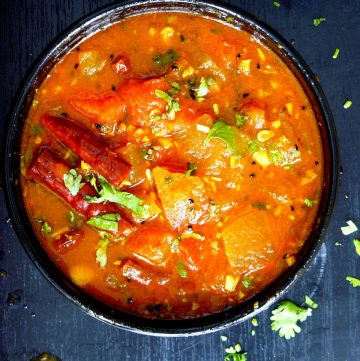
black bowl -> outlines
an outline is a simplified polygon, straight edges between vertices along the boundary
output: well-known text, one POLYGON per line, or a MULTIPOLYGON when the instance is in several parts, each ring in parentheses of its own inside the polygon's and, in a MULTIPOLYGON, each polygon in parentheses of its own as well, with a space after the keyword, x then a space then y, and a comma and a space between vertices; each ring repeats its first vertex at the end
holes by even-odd
POLYGON ((42 273, 60 292, 90 315, 117 327, 151 335, 184 336, 200 334, 215 331, 248 319, 268 307, 287 292, 289 288, 311 264, 321 245, 325 228, 329 222, 335 199, 338 173, 338 155, 336 133, 331 111, 322 90, 316 78, 299 54, 279 35, 262 22, 240 9, 208 2, 196 1, 155 1, 128 2, 107 7, 87 17, 76 24, 45 51, 40 60, 33 69, 22 89, 12 113, 5 142, 4 156, 4 184, 7 203, 13 226, 27 253, 42 273), (32 101, 34 93, 51 69, 62 57, 82 40, 100 29, 120 20, 130 16, 159 11, 166 12, 175 11, 201 15, 236 28, 241 28, 254 35, 277 54, 296 76, 312 104, 318 123, 324 151, 324 180, 319 211, 310 236, 299 254, 297 262, 263 291, 241 305, 219 313, 200 318, 183 320, 156 320, 144 318, 115 309, 94 298, 73 284, 56 266, 42 248, 34 233, 25 209, 19 180, 20 161, 19 156, 20 140, 25 118, 32 101), (254 304, 258 305, 255 309, 254 304))

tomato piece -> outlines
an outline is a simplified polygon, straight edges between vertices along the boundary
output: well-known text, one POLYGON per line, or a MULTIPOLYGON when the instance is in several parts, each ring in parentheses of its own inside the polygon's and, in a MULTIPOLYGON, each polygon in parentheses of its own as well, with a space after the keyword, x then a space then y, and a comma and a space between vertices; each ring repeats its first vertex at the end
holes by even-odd
POLYGON ((115 186, 119 186, 129 173, 131 168, 129 164, 109 149, 108 145, 101 141, 91 133, 65 117, 59 117, 46 115, 41 118, 41 123, 55 136, 65 145, 71 149, 75 153, 87 163, 101 174, 111 183, 115 186))
POLYGON ((145 80, 141 79, 131 78, 119 87, 118 94, 124 104, 126 104, 127 112, 130 116, 134 124, 141 125, 149 125, 153 122, 151 114, 155 116, 160 115, 165 112, 166 103, 163 99, 159 98, 155 95, 155 90, 167 91, 170 87, 169 83, 163 78, 153 78, 145 80))
POLYGON ((126 112, 126 107, 124 103, 123 104, 115 92, 110 93, 96 94, 90 94, 72 97, 69 101, 69 104, 77 111, 92 120, 94 127, 98 128, 102 127, 106 133, 113 133, 118 122, 122 120, 126 112))
POLYGON ((65 253, 77 247, 83 239, 84 236, 84 232, 79 229, 75 229, 71 231, 63 233, 61 236, 54 241, 53 245, 56 251, 60 253, 65 253))

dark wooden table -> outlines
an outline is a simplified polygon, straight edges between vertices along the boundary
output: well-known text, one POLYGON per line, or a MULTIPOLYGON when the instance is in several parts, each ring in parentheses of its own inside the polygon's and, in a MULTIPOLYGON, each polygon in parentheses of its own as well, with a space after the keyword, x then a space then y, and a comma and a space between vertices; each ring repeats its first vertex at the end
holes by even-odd
MULTIPOLYGON (((339 230, 349 218, 360 226, 359 174, 360 104, 360 20, 360 0, 279 0, 281 7, 275 7, 272 0, 227 1, 237 5, 264 20, 289 40, 293 39, 294 46, 318 75, 332 108, 336 121, 341 152, 342 172, 334 215, 325 236, 325 243, 312 266, 301 278, 285 297, 301 303, 305 294, 312 296, 320 305, 303 325, 301 334, 289 341, 283 339, 270 329, 271 309, 260 313, 256 336, 251 336, 251 325, 248 321, 223 332, 188 338, 164 338, 139 335, 114 328, 87 315, 57 292, 43 277, 30 261, 16 237, 9 221, 2 191, 0 191, 0 269, 5 270, 0 277, 0 360, 28 360, 42 352, 48 351, 58 356, 64 361, 174 360, 178 361, 203 360, 209 361, 223 360, 225 345, 240 342, 252 361, 276 360, 317 361, 327 360, 360 361, 360 289, 351 287, 345 279, 347 275, 360 275, 360 258, 356 253, 351 240, 360 233, 345 237, 339 230), (321 16, 328 19, 316 28, 312 23, 313 19, 321 16), (353 106, 345 111, 343 104, 346 98, 353 100, 353 106), (338 59, 331 58, 335 48, 341 48, 338 59), (16 294, 14 304, 9 306, 9 294, 16 294), (221 342, 220 335, 228 335, 229 342, 221 342)), ((108 0, 1 0, 0 5, 0 135, 2 135, 12 100, 27 72, 42 50, 62 31, 84 15, 112 2, 108 0)))

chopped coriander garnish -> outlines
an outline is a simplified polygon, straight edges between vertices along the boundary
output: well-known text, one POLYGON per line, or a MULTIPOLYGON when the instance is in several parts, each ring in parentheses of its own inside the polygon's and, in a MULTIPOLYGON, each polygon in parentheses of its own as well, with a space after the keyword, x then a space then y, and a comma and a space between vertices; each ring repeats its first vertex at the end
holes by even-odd
POLYGON ((339 48, 336 48, 333 54, 333 59, 337 59, 338 56, 340 52, 339 48))
POLYGON ((181 239, 180 235, 179 237, 176 238, 171 245, 171 252, 174 253, 178 251, 176 250, 178 250, 181 239))
POLYGON ((76 196, 81 188, 83 187, 85 183, 81 183, 82 177, 80 174, 78 175, 76 170, 75 169, 71 169, 68 173, 63 175, 63 180, 66 187, 70 192, 72 196, 76 196))
POLYGON ((320 25, 320 24, 326 20, 326 18, 321 17, 313 19, 313 25, 316 27, 320 25))
POLYGON ((249 288, 251 285, 251 280, 247 278, 243 278, 242 283, 245 288, 249 288))
POLYGON ((154 63, 161 67, 165 67, 169 66, 174 63, 179 59, 179 55, 172 49, 169 49, 166 53, 162 54, 157 54, 153 59, 154 63))
POLYGON ((360 279, 358 278, 353 277, 349 276, 348 277, 347 275, 346 280, 349 281, 349 282, 352 287, 360 287, 360 279))
POLYGON ((312 207, 314 205, 314 201, 310 199, 306 198, 304 200, 304 204, 308 207, 312 207))
POLYGON ((209 77, 210 78, 201 77, 199 86, 198 87, 194 89, 196 97, 196 99, 200 102, 204 100, 206 95, 209 93, 210 89, 211 86, 215 84, 215 80, 213 78, 209 77))
POLYGON ((353 243, 355 247, 356 252, 360 257, 360 241, 359 239, 355 239, 354 238, 353 243))
POLYGON ((233 127, 227 124, 220 120, 219 120, 214 123, 213 124, 204 142, 206 145, 213 138, 217 138, 223 140, 227 145, 228 149, 230 149, 234 151, 236 150, 234 136, 235 138, 235 133, 233 127))
POLYGON ((265 210, 266 208, 266 204, 263 202, 259 201, 256 201, 252 202, 251 206, 260 210, 265 210))
POLYGON ((270 162, 276 165, 281 165, 285 160, 285 159, 281 151, 275 148, 272 148, 268 150, 268 154, 270 162))
POLYGON ((71 211, 69 211, 69 219, 70 223, 74 223, 75 219, 75 216, 73 212, 71 211))
POLYGON ((288 339, 295 337, 296 333, 300 333, 301 329, 299 325, 298 326, 298 321, 302 322, 312 315, 312 311, 311 308, 303 308, 298 306, 292 302, 287 300, 284 300, 278 304, 277 308, 272 311, 272 315, 269 319, 272 321, 271 326, 271 330, 279 332, 279 336, 288 339))
POLYGON ((182 261, 178 261, 176 265, 177 270, 180 277, 183 278, 187 278, 188 274, 188 272, 185 267, 184 263, 182 261))
POLYGON ((316 309, 318 306, 318 304, 314 302, 311 298, 306 295, 305 296, 305 303, 310 307, 314 309, 316 309))
POLYGON ((249 153, 254 153, 260 150, 260 142, 257 140, 254 140, 250 141, 248 145, 248 150, 251 152, 249 153))
POLYGON ((239 113, 235 113, 235 116, 236 126, 240 128, 244 125, 248 118, 248 115, 241 114, 239 113))
POLYGON ((45 221, 44 221, 41 227, 41 232, 44 234, 50 234, 52 231, 52 229, 50 225, 45 221))
POLYGON ((118 222, 121 218, 119 214, 117 213, 107 213, 109 214, 105 214, 98 216, 90 218, 86 223, 99 229, 107 231, 117 232, 118 230, 118 222))
POLYGON ((185 173, 186 176, 190 176, 192 173, 196 171, 198 167, 197 163, 193 163, 189 162, 188 164, 188 168, 186 172, 185 173))
POLYGON ((252 325, 255 327, 259 326, 258 325, 258 320, 255 318, 254 317, 251 321, 252 325))
POLYGON ((275 1, 274 0, 273 5, 276 7, 280 7, 281 5, 279 2, 275 1))
POLYGON ((175 117, 175 113, 181 110, 181 107, 178 101, 178 99, 174 99, 171 95, 159 89, 156 89, 155 92, 156 97, 163 99, 167 104, 166 109, 168 113, 169 119, 173 120, 175 117))
POLYGON ((96 262, 98 262, 99 263, 101 268, 104 268, 107 262, 107 248, 110 242, 109 238, 109 234, 108 234, 105 232, 100 232, 100 235, 101 239, 98 244, 98 247, 96 251, 96 262))
POLYGON ((344 103, 343 107, 345 108, 343 109, 347 109, 351 107, 352 103, 352 101, 350 100, 346 100, 344 103))
POLYGON ((148 212, 146 208, 143 204, 143 200, 132 194, 127 192, 123 192, 120 190, 112 186, 103 176, 99 175, 98 178, 101 186, 101 190, 98 190, 96 183, 96 179, 93 177, 90 182, 97 192, 100 197, 85 196, 85 199, 92 203, 101 203, 107 201, 117 203, 129 209, 137 215, 142 218, 148 218, 149 216, 148 212))

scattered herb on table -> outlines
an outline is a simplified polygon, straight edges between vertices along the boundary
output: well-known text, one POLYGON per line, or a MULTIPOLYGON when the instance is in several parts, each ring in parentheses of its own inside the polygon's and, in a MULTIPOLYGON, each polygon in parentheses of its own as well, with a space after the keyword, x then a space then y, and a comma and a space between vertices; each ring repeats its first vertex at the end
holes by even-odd
POLYGON ((313 19, 313 24, 315 27, 319 26, 322 22, 326 21, 326 18, 321 17, 313 19))
POLYGON ((348 221, 347 222, 347 226, 341 227, 342 234, 346 236, 351 234, 357 231, 358 229, 354 222, 350 220, 348 221))
POLYGON ((318 306, 318 304, 313 301, 309 296, 305 295, 305 304, 306 304, 310 307, 314 309, 316 309, 318 306))
POLYGON ((224 361, 246 361, 247 359, 247 353, 242 351, 241 345, 239 343, 234 346, 227 347, 225 350, 226 354, 224 358, 224 361))
POLYGON ((360 241, 359 239, 355 239, 354 238, 353 243, 355 247, 356 252, 360 257, 360 241))
POLYGON ((296 333, 300 333, 301 329, 297 322, 304 322, 308 317, 312 315, 312 311, 311 308, 303 308, 299 306, 288 300, 284 300, 277 305, 276 309, 273 310, 270 319, 272 321, 271 325, 271 329, 278 332, 280 337, 284 337, 288 339, 295 337, 296 333))
POLYGON ((336 48, 334 52, 332 57, 334 58, 332 59, 337 59, 338 55, 339 57, 340 49, 338 48, 336 48))
POLYGON ((279 2, 275 1, 273 1, 273 4, 274 6, 279 8, 281 5, 279 2))
POLYGON ((344 103, 343 107, 345 108, 343 109, 347 109, 351 107, 352 103, 352 101, 350 100, 346 100, 344 103))
POLYGON ((346 279, 350 284, 353 287, 360 287, 360 279, 355 277, 347 276, 346 279))

